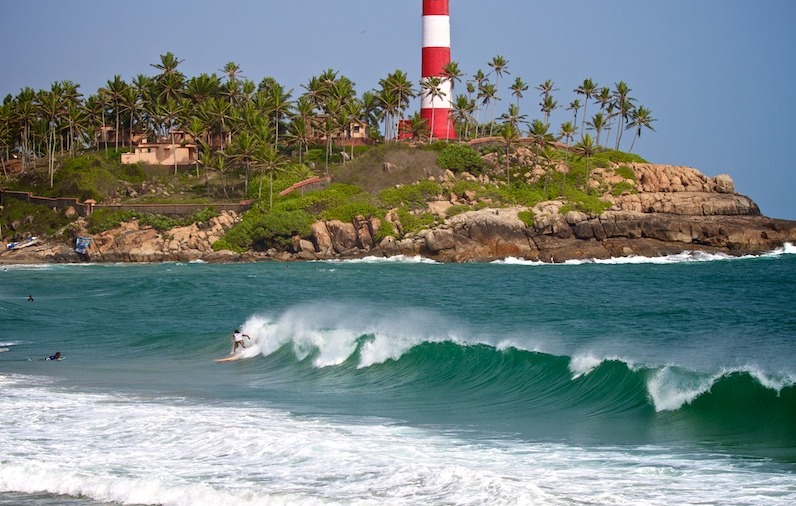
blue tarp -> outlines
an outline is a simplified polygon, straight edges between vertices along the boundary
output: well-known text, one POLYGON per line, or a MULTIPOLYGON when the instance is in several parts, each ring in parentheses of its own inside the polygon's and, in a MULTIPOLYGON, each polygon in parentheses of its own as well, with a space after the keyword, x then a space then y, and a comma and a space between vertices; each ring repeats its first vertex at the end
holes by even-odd
POLYGON ((91 243, 92 239, 87 237, 77 237, 76 242, 75 251, 80 254, 86 254, 86 252, 91 243))

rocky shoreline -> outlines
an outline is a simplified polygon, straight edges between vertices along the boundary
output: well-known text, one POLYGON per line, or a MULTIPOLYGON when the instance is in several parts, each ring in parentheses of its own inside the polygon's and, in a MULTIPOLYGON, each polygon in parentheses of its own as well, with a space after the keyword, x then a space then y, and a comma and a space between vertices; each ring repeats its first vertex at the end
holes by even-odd
MULTIPOLYGON (((531 208, 486 208, 445 218, 439 226, 397 239, 389 235, 377 244, 374 239, 381 224, 379 219, 359 217, 348 223, 337 221, 315 222, 310 237, 295 236, 289 251, 268 250, 239 253, 226 250, 213 251, 212 244, 241 219, 236 213, 229 211, 205 222, 161 232, 133 221, 94 236, 87 258, 74 252, 73 245, 55 239, 45 240, 39 245, 15 251, 0 251, 0 264, 95 262, 179 262, 202 261, 215 263, 344 259, 365 257, 420 256, 442 262, 485 262, 512 257, 545 262, 636 256, 652 257, 698 251, 736 256, 761 254, 796 241, 796 221, 774 219, 762 216, 757 205, 751 199, 735 192, 733 181, 726 175, 708 178, 693 168, 645 164, 630 164, 635 174, 634 189, 619 196, 604 195, 612 204, 611 209, 597 216, 571 211, 562 214, 563 201, 546 201, 531 208), (535 215, 533 226, 528 226, 519 217, 520 212, 529 210, 535 215)), ((449 200, 429 202, 429 209, 443 218, 451 205, 467 202, 470 197, 452 195, 449 200)), ((77 235, 85 235, 84 223, 77 222, 77 235)), ((391 213, 387 218, 400 231, 400 224, 391 213)), ((604 178, 617 177, 607 172, 595 176, 604 178)))

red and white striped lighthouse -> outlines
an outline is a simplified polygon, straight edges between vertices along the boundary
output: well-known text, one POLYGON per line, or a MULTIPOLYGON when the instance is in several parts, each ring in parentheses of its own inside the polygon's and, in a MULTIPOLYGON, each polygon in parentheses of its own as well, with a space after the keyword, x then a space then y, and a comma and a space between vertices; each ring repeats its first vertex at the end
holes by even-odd
MULTIPOLYGON (((449 0, 423 0, 423 35, 422 58, 422 77, 424 81, 431 77, 442 77, 444 68, 451 62, 449 0)), ((427 92, 421 89, 421 117, 427 120, 434 139, 451 139, 456 137, 451 114, 451 83, 443 77, 440 87, 441 96, 433 97, 427 92)))

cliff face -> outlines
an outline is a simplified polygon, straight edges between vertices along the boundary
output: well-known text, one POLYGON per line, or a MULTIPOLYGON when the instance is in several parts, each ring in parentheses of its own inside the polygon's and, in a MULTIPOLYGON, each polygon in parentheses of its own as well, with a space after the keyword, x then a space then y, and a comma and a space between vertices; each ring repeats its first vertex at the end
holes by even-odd
MULTIPOLYGON (((549 262, 594 258, 599 259, 634 255, 655 256, 691 251, 722 252, 730 255, 759 254, 796 241, 796 222, 763 217, 754 201, 736 192, 731 178, 725 175, 708 178, 693 168, 646 164, 630 164, 636 176, 633 190, 618 196, 604 195, 612 204, 611 209, 596 217, 573 211, 562 213, 563 201, 543 202, 532 208, 535 218, 533 226, 528 226, 517 216, 528 209, 519 207, 471 211, 448 218, 438 227, 398 239, 388 237, 375 243, 381 220, 358 218, 349 223, 334 221, 314 223, 310 237, 295 237, 290 251, 248 252, 240 255, 229 251, 212 252, 212 243, 222 237, 239 219, 235 213, 226 212, 208 222, 173 229, 165 234, 133 222, 95 236, 88 255, 93 262, 148 262, 200 260, 222 262, 268 260, 307 260, 374 256, 419 255, 445 262, 488 261, 510 257, 549 262)), ((0 263, 81 261, 69 246, 45 245, 36 248, 0 252, 0 263)), ((593 181, 630 182, 608 170, 596 169, 593 181)), ((451 196, 453 201, 431 202, 428 208, 443 217, 448 207, 461 202, 457 196, 451 196)), ((396 216, 391 212, 387 217, 399 231, 401 226, 396 216)))
MULTIPOLYGON (((464 213, 448 219, 439 227, 399 240, 389 237, 377 244, 361 240, 374 232, 375 224, 363 221, 345 225, 351 229, 347 235, 331 241, 325 240, 298 246, 302 258, 324 258, 345 252, 378 255, 424 255, 444 262, 485 261, 509 257, 558 262, 574 259, 605 258, 635 255, 656 256, 691 251, 723 252, 730 255, 757 254, 772 250, 796 239, 796 222, 772 219, 761 216, 758 206, 749 198, 736 193, 732 179, 726 175, 709 178, 692 168, 647 164, 629 164, 635 174, 635 192, 626 192, 620 196, 604 195, 614 206, 599 216, 591 216, 578 212, 561 213, 562 201, 544 202, 534 207, 535 223, 529 228, 517 216, 524 208, 486 209, 464 213)), ((594 179, 615 183, 629 181, 598 168, 594 179)), ((338 228, 342 225, 317 223, 315 237, 335 236, 324 231, 326 227, 338 228)), ((429 206, 443 213, 453 202, 436 202, 429 206)))

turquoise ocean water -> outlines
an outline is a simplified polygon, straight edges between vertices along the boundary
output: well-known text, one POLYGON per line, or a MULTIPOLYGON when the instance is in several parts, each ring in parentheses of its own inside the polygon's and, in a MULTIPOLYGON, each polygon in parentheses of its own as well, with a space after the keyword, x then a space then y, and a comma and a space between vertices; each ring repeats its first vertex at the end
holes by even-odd
POLYGON ((487 264, 443 265, 412 259, 308 263, 0 266, 0 505, 269 505, 273 504, 442 505, 519 504, 554 505, 635 504, 793 505, 796 496, 796 247, 789 246, 761 257, 736 259, 690 254, 653 260, 633 259, 551 265, 512 261, 487 264), (215 363, 230 352, 229 334, 238 327, 251 337, 242 361, 215 363), (66 359, 56 362, 42 360, 58 350, 66 359))

